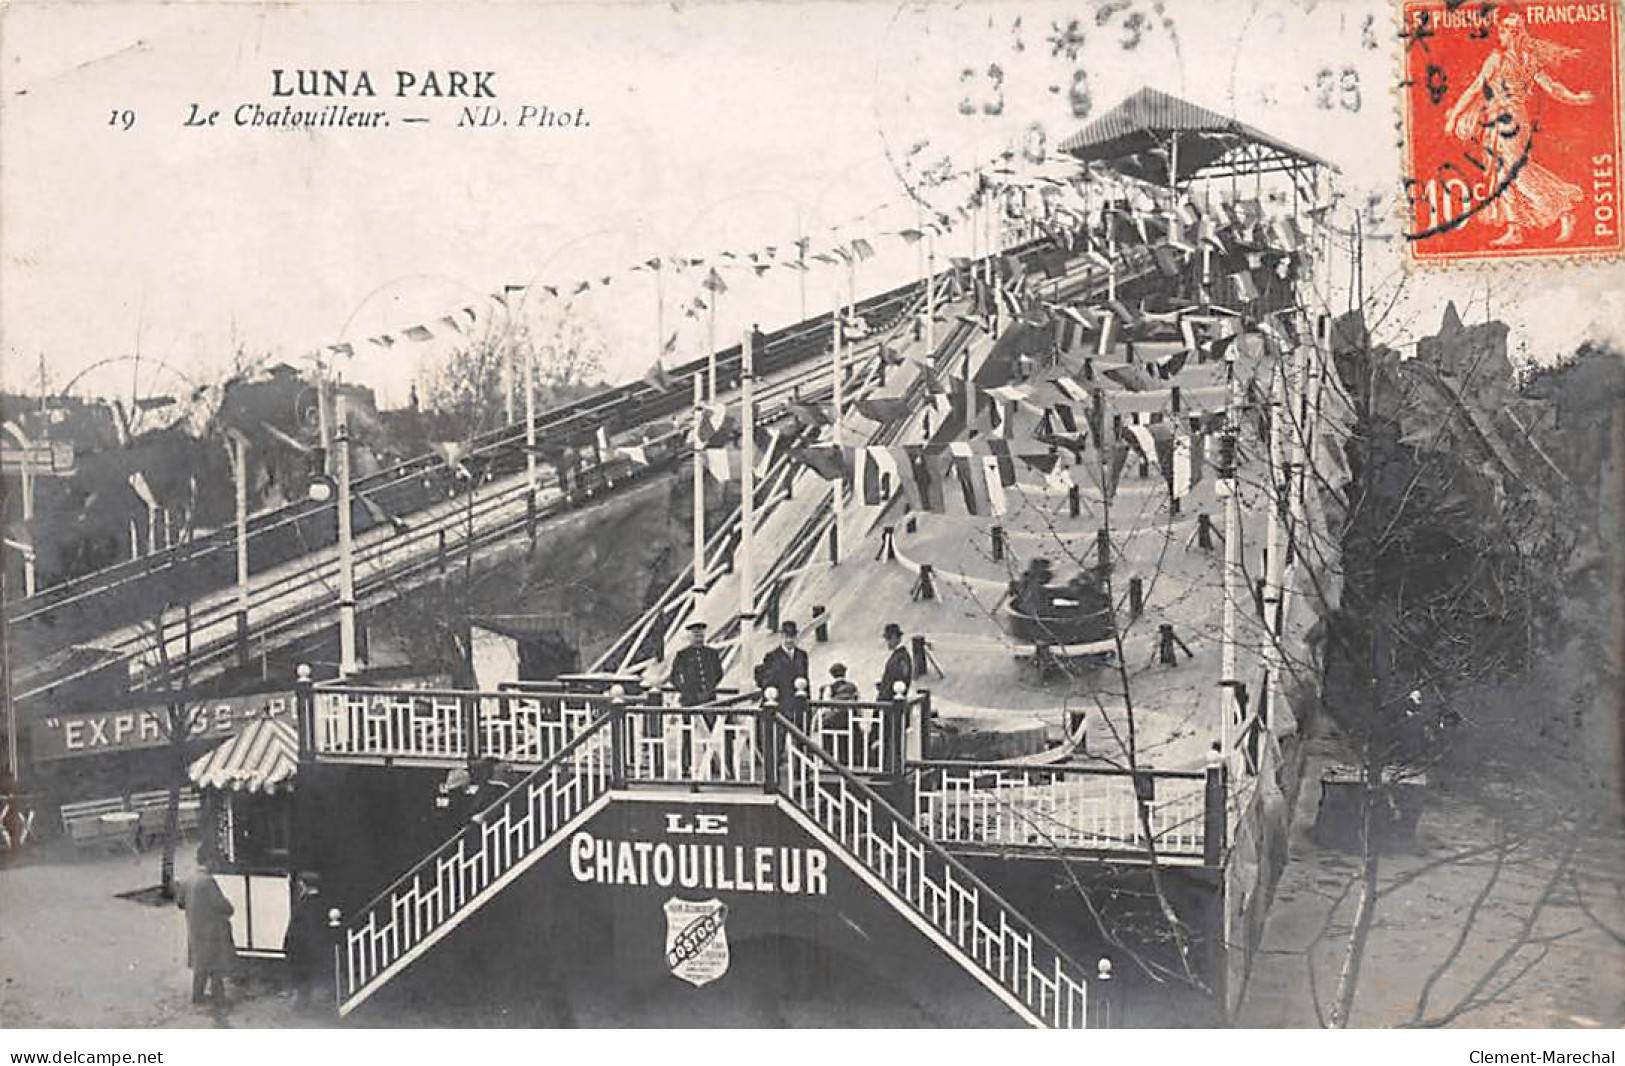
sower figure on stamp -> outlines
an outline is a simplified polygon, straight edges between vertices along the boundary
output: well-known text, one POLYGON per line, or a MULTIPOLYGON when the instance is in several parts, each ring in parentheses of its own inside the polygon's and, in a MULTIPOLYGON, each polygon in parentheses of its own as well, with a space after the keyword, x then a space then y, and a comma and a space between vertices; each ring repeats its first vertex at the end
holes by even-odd
POLYGON ((1533 136, 1538 124, 1538 89, 1565 104, 1584 106, 1595 100, 1592 91, 1573 91, 1556 80, 1551 70, 1561 61, 1580 54, 1575 49, 1533 37, 1518 12, 1502 13, 1497 28, 1499 47, 1489 53, 1473 82, 1464 90, 1445 117, 1445 132, 1463 141, 1476 141, 1488 155, 1492 193, 1482 214, 1487 223, 1505 225, 1504 233, 1489 243, 1496 247, 1522 244, 1525 230, 1559 225, 1558 242, 1567 242, 1574 232, 1574 208, 1585 199, 1581 187, 1564 180, 1532 158, 1533 136))
MULTIPOLYGON (((684 707, 698 706, 713 702, 723 675, 723 666, 719 652, 706 643, 707 623, 696 621, 686 627, 690 643, 676 653, 667 683, 676 688, 680 705, 684 707)), ((668 776, 681 764, 683 731, 681 721, 667 721, 664 747, 668 776)), ((697 732, 702 725, 710 742, 706 745, 707 761, 722 754, 715 750, 720 739, 715 736, 716 716, 706 715, 703 722, 697 719, 686 723, 697 732)), ((699 752, 696 745, 687 758, 693 763, 692 772, 698 777, 699 752)))
POLYGON ((188 962, 192 970, 192 1003, 204 1003, 206 993, 210 993, 216 1007, 225 1005, 225 978, 235 962, 235 950, 230 920, 234 912, 233 905, 226 898, 211 872, 205 850, 200 848, 197 854, 197 869, 184 885, 177 899, 177 905, 185 912, 188 946, 188 962))

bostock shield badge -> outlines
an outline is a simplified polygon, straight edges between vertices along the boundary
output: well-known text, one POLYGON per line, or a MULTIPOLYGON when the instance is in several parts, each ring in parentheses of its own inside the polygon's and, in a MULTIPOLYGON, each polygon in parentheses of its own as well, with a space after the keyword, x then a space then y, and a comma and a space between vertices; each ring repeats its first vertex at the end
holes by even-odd
POLYGON ((664 905, 666 920, 666 962, 673 975, 700 987, 722 976, 728 969, 730 956, 725 924, 728 913, 728 906, 718 899, 696 902, 672 897, 664 905))

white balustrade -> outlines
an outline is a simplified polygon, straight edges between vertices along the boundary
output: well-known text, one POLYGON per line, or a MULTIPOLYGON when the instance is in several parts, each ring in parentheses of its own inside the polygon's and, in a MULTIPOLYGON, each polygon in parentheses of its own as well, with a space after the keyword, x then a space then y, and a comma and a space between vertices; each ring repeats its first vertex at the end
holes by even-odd
POLYGON ((936 841, 947 844, 1121 852, 1149 855, 1148 844, 1154 843, 1159 856, 1202 856, 1204 847, 1205 781, 1203 774, 1152 774, 1154 795, 1147 807, 1151 838, 1147 839, 1132 774, 1048 768, 990 765, 936 766, 918 768, 915 775, 915 822, 936 841))

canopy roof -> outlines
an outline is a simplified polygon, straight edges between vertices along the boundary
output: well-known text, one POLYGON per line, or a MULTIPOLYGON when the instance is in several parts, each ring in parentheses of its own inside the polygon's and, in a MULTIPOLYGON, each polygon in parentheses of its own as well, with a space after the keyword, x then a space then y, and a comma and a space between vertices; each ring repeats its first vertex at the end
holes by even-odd
POLYGON ((193 783, 204 788, 273 794, 279 790, 291 791, 298 766, 298 741, 293 723, 285 718, 261 718, 250 722, 242 731, 191 763, 188 773, 193 783))
POLYGON ((1144 87, 1061 143, 1060 150, 1084 161, 1106 162, 1126 175, 1160 185, 1184 185, 1197 175, 1206 178, 1307 170, 1330 163, 1241 122, 1150 87, 1144 87), (1176 154, 1178 170, 1170 182, 1170 151, 1176 154))

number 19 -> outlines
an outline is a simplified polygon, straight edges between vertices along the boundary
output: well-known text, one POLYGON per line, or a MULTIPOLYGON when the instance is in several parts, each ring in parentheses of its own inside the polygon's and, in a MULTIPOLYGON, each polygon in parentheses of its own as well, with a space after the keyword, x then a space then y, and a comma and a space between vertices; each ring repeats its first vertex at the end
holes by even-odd
POLYGON ((120 128, 127 131, 131 129, 135 123, 136 116, 133 109, 114 109, 111 113, 109 125, 120 128))

